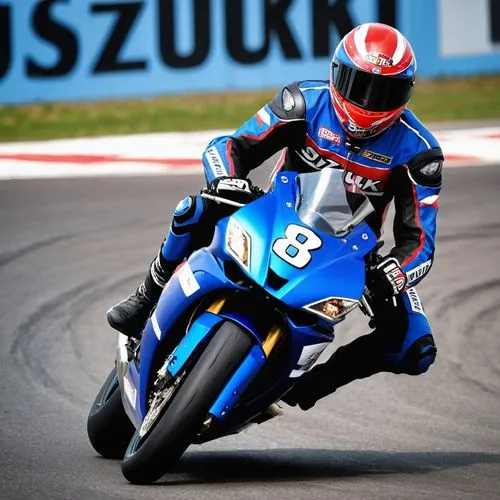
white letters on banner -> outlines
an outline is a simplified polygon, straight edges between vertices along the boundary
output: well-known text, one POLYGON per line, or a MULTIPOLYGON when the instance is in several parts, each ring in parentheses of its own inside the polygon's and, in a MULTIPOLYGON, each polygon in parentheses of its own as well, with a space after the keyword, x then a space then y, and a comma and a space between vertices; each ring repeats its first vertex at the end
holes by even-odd
POLYGON ((440 54, 445 57, 464 55, 483 55, 497 52, 500 59, 500 37, 495 27, 500 31, 500 14, 493 7, 493 3, 499 0, 439 0, 439 17, 441 21, 440 42, 440 54))
POLYGON ((280 87, 292 81, 329 77, 329 63, 334 49, 342 36, 359 24, 370 21, 385 22, 405 30, 416 52, 420 77, 500 71, 500 58, 496 52, 500 38, 498 0, 446 0, 424 1, 388 0, 164 0, 0 0, 0 104, 144 97, 160 95, 235 90, 270 89, 280 87))

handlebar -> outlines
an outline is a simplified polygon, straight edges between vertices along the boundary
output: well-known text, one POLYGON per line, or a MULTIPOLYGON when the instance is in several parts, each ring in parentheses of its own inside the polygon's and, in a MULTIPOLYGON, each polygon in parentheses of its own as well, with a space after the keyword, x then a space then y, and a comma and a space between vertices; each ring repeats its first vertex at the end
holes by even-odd
POLYGON ((222 203, 240 208, 246 205, 244 203, 240 203, 229 199, 217 196, 211 195, 205 192, 201 192, 201 197, 208 199, 209 199, 218 203, 222 203))
MULTIPOLYGON (((260 197, 267 193, 259 187, 250 184, 250 192, 252 197, 242 203, 241 201, 234 201, 233 199, 229 199, 222 196, 218 196, 213 194, 207 189, 203 189, 201 192, 201 197, 220 203, 240 208, 260 197)), ((237 195, 237 190, 232 193, 237 195)))

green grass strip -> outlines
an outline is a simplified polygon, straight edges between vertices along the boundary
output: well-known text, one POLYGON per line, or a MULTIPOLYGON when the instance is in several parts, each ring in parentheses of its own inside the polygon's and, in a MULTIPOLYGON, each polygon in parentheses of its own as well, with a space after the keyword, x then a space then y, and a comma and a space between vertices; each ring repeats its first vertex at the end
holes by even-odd
MULTIPOLYGON (((137 100, 128 100, 82 103, 61 103, 18 106, 0 106, 0 141, 36 140, 58 138, 174 131, 182 131, 236 128, 251 116, 276 93, 276 89, 262 92, 179 96, 137 100)), ((500 75, 418 82, 410 106, 422 121, 430 122, 500 118, 500 75)))

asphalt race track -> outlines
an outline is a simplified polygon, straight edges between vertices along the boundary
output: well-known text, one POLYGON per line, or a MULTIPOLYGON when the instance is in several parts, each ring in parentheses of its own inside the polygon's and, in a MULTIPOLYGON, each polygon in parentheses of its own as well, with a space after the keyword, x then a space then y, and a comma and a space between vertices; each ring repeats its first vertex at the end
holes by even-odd
MULTIPOLYGON (((189 449, 176 470, 152 487, 133 487, 123 479, 119 462, 100 459, 88 444, 85 426, 89 406, 113 363, 115 336, 104 320, 107 308, 133 291, 157 251, 177 200, 199 188, 201 176, 6 181, 0 184, 0 388, 1 413, 0 499, 186 499, 453 498, 500 499, 500 195, 500 171, 499 167, 448 168, 441 203, 438 250, 434 270, 419 290, 434 329, 439 358, 428 374, 418 377, 381 374, 345 387, 307 413, 286 407, 284 416, 231 438, 189 449)), ((362 317, 357 313, 338 330, 337 346, 367 330, 362 317)))

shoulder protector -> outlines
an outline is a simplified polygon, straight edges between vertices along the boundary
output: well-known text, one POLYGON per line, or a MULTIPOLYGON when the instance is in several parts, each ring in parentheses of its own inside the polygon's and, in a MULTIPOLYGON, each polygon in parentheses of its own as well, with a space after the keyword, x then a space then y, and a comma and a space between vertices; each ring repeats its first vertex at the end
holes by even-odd
POLYGON ((441 184, 442 170, 444 157, 441 148, 435 147, 422 152, 413 157, 408 163, 409 172, 415 182, 423 186, 436 187, 441 184))
POLYGON ((269 105, 270 108, 276 116, 282 120, 292 120, 305 119, 306 109, 306 105, 305 100, 300 90, 297 81, 284 87, 274 98, 269 105))

